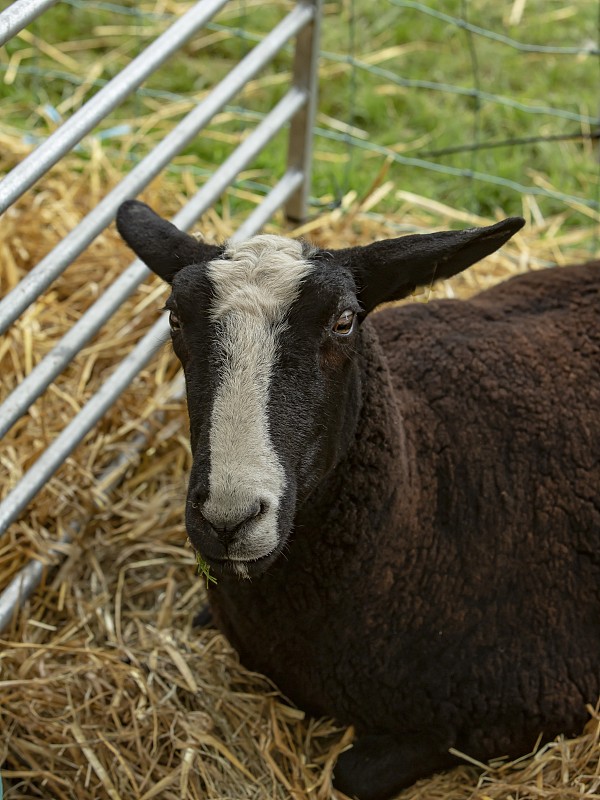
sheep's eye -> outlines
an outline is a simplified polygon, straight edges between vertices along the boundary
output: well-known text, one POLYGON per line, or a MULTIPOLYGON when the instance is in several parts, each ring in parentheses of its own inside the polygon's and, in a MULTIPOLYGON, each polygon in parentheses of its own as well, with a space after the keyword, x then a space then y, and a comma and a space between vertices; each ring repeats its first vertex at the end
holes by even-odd
POLYGON ((169 322, 171 330, 175 331, 180 329, 181 325, 180 321, 176 314, 172 310, 169 315, 169 322))
POLYGON ((356 313, 349 309, 344 310, 335 323, 333 327, 333 332, 341 336, 347 336, 352 332, 354 327, 355 314, 356 313))

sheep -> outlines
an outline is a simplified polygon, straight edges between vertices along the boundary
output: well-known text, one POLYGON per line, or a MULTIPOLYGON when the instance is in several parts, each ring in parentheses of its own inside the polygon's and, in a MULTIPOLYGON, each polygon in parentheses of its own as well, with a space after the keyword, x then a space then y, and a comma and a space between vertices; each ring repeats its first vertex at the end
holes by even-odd
POLYGON ((452 747, 480 760, 528 752, 538 739, 578 731, 600 690, 600 263, 542 270, 517 276, 466 301, 444 300, 375 308, 461 271, 504 244, 524 223, 519 217, 477 229, 410 236, 329 252, 302 242, 266 235, 220 246, 198 242, 135 200, 120 207, 116 225, 127 244, 173 289, 168 300, 173 347, 185 371, 193 458, 185 514, 188 536, 218 582, 208 586, 214 620, 250 669, 266 673, 301 709, 355 726, 356 741, 336 763, 334 785, 359 800, 384 800, 421 777, 457 763, 452 747))

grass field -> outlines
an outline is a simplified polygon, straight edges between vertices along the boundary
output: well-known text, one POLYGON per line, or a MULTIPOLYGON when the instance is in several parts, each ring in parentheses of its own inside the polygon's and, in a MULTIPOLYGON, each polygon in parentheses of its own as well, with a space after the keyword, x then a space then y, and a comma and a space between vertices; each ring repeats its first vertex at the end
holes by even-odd
MULTIPOLYGON (((598 129, 600 67, 597 0, 579 0, 570 4, 548 0, 493 4, 479 0, 454 0, 443 4, 443 15, 410 0, 325 2, 322 30, 322 57, 313 190, 316 207, 337 201, 351 189, 363 196, 384 167, 393 186, 485 216, 522 211, 521 185, 533 192, 548 191, 559 196, 531 195, 534 215, 565 214, 565 226, 595 225, 599 195, 597 149, 588 135, 598 129), (517 50, 519 44, 580 49, 576 54, 517 50), (511 41, 499 41, 465 28, 465 22, 511 41), (469 172, 492 178, 471 178, 469 172), (580 199, 563 201, 561 194, 580 199)), ((3 109, 0 131, 24 134, 29 142, 42 139, 107 81, 178 15, 191 6, 191 1, 104 2, 71 0, 54 7, 7 47, 0 62, 5 77, 0 92, 3 109)), ((214 24, 199 34, 100 126, 99 135, 120 170, 139 158, 279 20, 290 3, 240 0, 230 3, 214 24), (143 116, 142 134, 136 123, 143 116)), ((171 170, 189 187, 202 182, 226 156, 258 115, 270 109, 286 88, 290 57, 285 53, 278 56, 233 105, 176 158, 171 170)), ((272 183, 285 164, 285 137, 280 136, 244 177, 248 188, 272 183)), ((379 205, 383 212, 397 208, 393 191, 379 205)), ((81 146, 81 157, 90 156, 90 139, 81 146)))

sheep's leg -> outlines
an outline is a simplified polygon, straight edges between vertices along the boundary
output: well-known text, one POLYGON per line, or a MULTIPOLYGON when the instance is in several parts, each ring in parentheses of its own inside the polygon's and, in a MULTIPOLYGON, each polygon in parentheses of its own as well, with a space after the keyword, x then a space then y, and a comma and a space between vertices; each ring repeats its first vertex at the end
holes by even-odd
POLYGON ((431 737, 417 734, 399 740, 390 735, 376 735, 359 738, 351 749, 342 753, 336 764, 334 772, 334 786, 350 797, 355 797, 361 800, 386 800, 392 797, 400 790, 435 771, 452 766, 456 762, 448 753, 440 752, 433 742, 431 737))

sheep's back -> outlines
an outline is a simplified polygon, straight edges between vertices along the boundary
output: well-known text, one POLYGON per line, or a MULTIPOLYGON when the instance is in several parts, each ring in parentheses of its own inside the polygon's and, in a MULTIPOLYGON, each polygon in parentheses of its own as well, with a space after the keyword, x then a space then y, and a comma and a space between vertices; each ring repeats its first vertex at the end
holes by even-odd
POLYGON ((491 446, 497 458, 517 452, 530 464, 538 464, 541 472, 546 458, 561 465, 569 478, 577 473, 594 473, 600 466, 600 263, 540 271, 518 276, 467 301, 443 300, 385 309, 374 316, 374 324, 389 365, 392 382, 400 399, 406 395, 417 419, 424 407, 429 423, 437 427, 439 435, 455 434, 457 446, 466 435, 474 449, 469 456, 487 462, 491 446))
POLYGON ((387 309, 374 316, 374 323, 389 364, 392 382, 408 417, 406 423, 424 460, 432 453, 442 454, 436 463, 455 488, 462 486, 474 496, 460 499, 475 503, 484 519, 486 502, 494 498, 493 514, 498 514, 497 503, 504 503, 506 516, 522 513, 527 505, 533 525, 543 529, 547 515, 555 521, 562 507, 565 527, 577 526, 576 537, 584 530, 594 530, 600 547, 600 353, 600 263, 539 271, 516 277, 467 301, 444 300, 387 309))
POLYGON ((520 691, 540 718, 566 720, 598 695, 600 646, 600 263, 534 272, 514 278, 467 301, 445 300, 386 309, 374 316, 374 324, 383 347, 415 457, 421 507, 430 510, 439 550, 447 552, 445 575, 440 575, 438 591, 457 607, 445 624, 455 617, 457 630, 470 619, 471 652, 487 653, 480 667, 468 668, 484 683, 509 668, 512 659, 519 669, 520 691), (447 588, 456 584, 456 599, 447 588))

